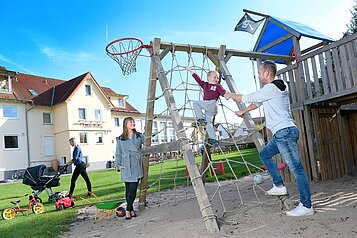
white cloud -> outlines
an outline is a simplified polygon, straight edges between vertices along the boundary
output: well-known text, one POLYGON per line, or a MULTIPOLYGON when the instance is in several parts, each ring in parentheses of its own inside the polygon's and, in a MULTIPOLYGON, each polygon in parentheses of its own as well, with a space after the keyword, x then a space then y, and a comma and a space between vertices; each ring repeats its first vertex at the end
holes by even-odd
POLYGON ((2 61, 13 65, 30 74, 36 75, 35 74, 35 73, 21 65, 16 63, 17 62, 14 62, 10 60, 4 56, 0 54, 0 61, 2 61))
POLYGON ((88 53, 82 52, 74 53, 56 49, 48 47, 44 47, 40 49, 45 55, 53 61, 56 62, 62 62, 60 63, 69 62, 76 62, 95 61, 103 61, 104 59, 94 56, 88 53))

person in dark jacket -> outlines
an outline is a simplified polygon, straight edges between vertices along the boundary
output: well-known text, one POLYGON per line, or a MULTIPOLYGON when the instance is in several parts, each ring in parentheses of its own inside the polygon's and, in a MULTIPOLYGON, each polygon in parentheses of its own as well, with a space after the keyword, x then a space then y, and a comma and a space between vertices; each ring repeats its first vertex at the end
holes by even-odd
POLYGON ((70 145, 74 148, 72 156, 72 160, 67 163, 67 165, 71 165, 73 163, 75 166, 75 168, 71 178, 71 182, 70 189, 68 196, 71 197, 73 194, 75 188, 76 182, 80 174, 82 176, 86 183, 88 192, 87 191, 87 196, 91 196, 92 192, 91 187, 91 183, 88 175, 86 171, 87 166, 83 157, 81 147, 76 143, 76 139, 72 137, 69 140, 70 145))

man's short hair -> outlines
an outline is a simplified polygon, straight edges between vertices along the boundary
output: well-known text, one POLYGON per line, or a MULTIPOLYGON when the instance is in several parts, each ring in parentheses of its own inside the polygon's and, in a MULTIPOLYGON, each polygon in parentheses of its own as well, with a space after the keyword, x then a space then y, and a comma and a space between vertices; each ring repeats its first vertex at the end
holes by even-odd
POLYGON ((68 140, 70 141, 75 141, 75 138, 73 137, 68 140))
POLYGON ((273 74, 273 76, 276 76, 277 68, 277 67, 274 61, 268 60, 264 61, 261 65, 265 68, 263 69, 267 70, 273 74))

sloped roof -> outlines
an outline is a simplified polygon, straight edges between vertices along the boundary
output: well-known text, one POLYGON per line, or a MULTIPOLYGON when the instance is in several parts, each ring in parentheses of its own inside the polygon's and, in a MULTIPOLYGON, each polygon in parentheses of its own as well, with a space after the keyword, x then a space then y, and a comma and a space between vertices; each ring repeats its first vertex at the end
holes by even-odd
POLYGON ((88 72, 86 73, 81 75, 68 81, 65 81, 60 84, 56 85, 55 85, 46 91, 39 95, 33 99, 36 105, 52 106, 61 103, 68 99, 69 97, 82 81, 89 73, 88 72))
POLYGON ((101 87, 102 91, 108 96, 111 96, 124 97, 129 95, 119 94, 117 93, 110 88, 106 87, 101 87))
POLYGON ((128 113, 141 114, 138 110, 133 107, 130 103, 126 102, 125 104, 125 108, 123 108, 115 107, 110 110, 113 112, 124 113, 128 113))
MULTIPOLYGON (((0 92, 0 99, 9 99, 27 101, 33 101, 35 105, 52 106, 60 103, 65 101, 73 94, 76 89, 85 78, 89 77, 93 79, 94 83, 98 85, 101 90, 108 101, 110 103, 108 96, 127 96, 127 95, 115 93, 113 90, 107 87, 100 87, 89 72, 83 74, 68 81, 27 74, 19 73, 12 79, 12 89, 13 93, 4 93, 0 92), (34 95, 28 90, 30 89, 34 90, 38 95, 34 95)), ((125 108, 112 108, 111 110, 114 112, 119 112, 134 113, 139 114, 141 113, 130 104, 131 103, 126 102, 125 108)), ((0 66, 0 70, 6 70, 4 66, 0 66)))
POLYGON ((279 18, 271 16, 267 16, 265 23, 258 39, 254 47, 254 52, 260 52, 290 56, 293 54, 293 36, 298 38, 305 37, 314 39, 329 43, 335 41, 330 37, 326 36, 319 32, 306 25, 292 21, 279 18))
POLYGON ((30 93, 29 89, 33 90, 39 95, 45 92, 49 89, 53 87, 61 84, 65 82, 64 80, 60 80, 56 79, 43 77, 39 76, 31 75, 20 73, 18 73, 12 80, 12 89, 16 97, 20 100, 32 100, 37 96, 30 93))
MULTIPOLYGON (((126 101, 125 106, 125 108, 118 107, 114 107, 110 110, 113 112, 124 113, 128 113, 141 114, 138 110, 134 108, 131 104, 126 101)), ((115 92, 110 88, 106 87, 101 87, 101 88, 105 94, 109 97, 110 96, 121 97, 125 97, 129 95, 119 94, 115 92)))

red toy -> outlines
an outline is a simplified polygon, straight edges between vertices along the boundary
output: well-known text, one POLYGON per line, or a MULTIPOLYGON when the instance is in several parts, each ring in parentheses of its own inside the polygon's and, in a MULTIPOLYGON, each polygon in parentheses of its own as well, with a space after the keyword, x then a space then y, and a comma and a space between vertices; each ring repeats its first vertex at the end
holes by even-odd
POLYGON ((71 207, 75 207, 74 198, 70 197, 65 197, 61 199, 56 202, 55 205, 57 210, 64 210, 66 208, 71 207))

